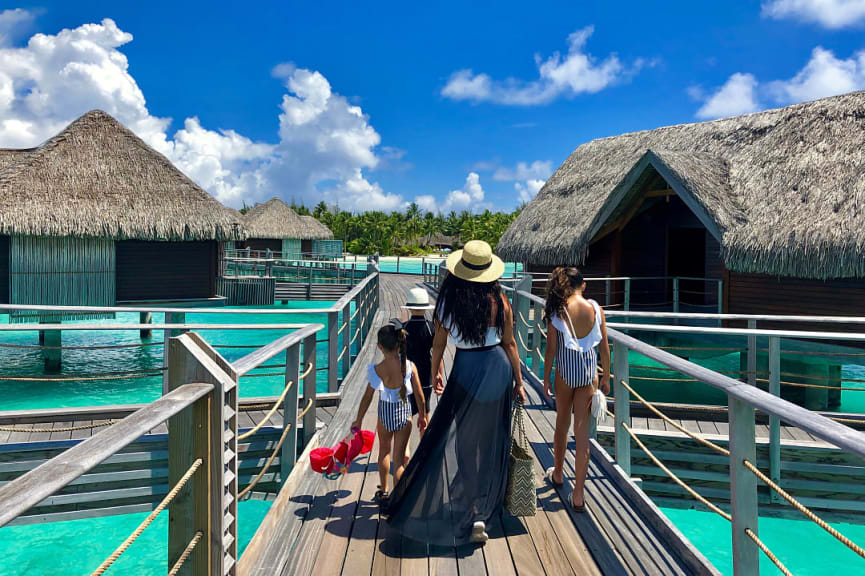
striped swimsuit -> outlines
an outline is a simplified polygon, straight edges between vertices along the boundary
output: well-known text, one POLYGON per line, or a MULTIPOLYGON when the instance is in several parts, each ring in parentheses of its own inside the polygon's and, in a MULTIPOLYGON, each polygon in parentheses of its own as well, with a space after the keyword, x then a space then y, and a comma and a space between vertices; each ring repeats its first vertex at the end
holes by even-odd
POLYGON ((556 364, 558 373, 569 387, 574 388, 591 385, 597 376, 598 359, 597 348, 601 339, 601 313, 599 305, 593 300, 587 300, 594 307, 595 319, 592 329, 587 335, 581 338, 576 338, 574 329, 570 316, 566 313, 553 317, 552 322, 558 332, 557 345, 556 364))
MULTIPOLYGON (((412 414, 411 404, 408 400, 404 401, 400 398, 400 390, 387 388, 375 370, 375 364, 368 364, 368 377, 369 387, 380 392, 378 407, 378 419, 389 432, 396 432, 411 422, 412 414)), ((412 363, 407 361, 406 377, 403 383, 407 397, 412 394, 412 363)))

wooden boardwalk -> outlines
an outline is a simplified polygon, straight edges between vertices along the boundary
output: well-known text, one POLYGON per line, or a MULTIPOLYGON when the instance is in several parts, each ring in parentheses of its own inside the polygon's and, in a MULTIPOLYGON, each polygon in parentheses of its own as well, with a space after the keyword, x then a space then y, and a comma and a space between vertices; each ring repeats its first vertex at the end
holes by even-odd
MULTIPOLYGON (((537 458, 535 465, 538 482, 538 513, 535 517, 515 518, 503 511, 488 529, 491 537, 485 546, 429 547, 391 532, 379 515, 373 496, 378 484, 377 449, 355 461, 349 473, 332 482, 309 470, 306 454, 291 474, 240 562, 240 573, 257 575, 358 574, 549 575, 576 574, 710 574, 717 573, 620 471, 597 443, 593 445, 591 467, 587 484, 587 514, 575 514, 567 504, 571 488, 554 489, 541 480, 543 468, 551 465, 553 413, 541 400, 537 390, 531 389, 528 410, 528 434, 537 458)), ((366 383, 364 365, 375 360, 374 340, 370 339, 343 385, 343 401, 309 447, 333 444, 347 433, 366 383)), ((381 304, 374 327, 399 314, 406 290, 420 281, 417 277, 388 275, 381 280, 381 304)), ((363 427, 375 429, 375 409, 369 411, 363 427)), ((573 478, 573 457, 571 453, 565 476, 573 478)), ((453 358, 450 350, 445 364, 453 358)))

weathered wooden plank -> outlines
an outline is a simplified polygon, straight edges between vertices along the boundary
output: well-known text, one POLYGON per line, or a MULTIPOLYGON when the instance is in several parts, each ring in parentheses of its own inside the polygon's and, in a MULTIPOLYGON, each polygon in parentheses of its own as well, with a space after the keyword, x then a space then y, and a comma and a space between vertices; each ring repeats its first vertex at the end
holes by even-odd
POLYGON ((489 539, 483 548, 483 552, 487 574, 494 576, 516 576, 517 574, 505 534, 502 526, 500 513, 496 513, 487 528, 489 539))

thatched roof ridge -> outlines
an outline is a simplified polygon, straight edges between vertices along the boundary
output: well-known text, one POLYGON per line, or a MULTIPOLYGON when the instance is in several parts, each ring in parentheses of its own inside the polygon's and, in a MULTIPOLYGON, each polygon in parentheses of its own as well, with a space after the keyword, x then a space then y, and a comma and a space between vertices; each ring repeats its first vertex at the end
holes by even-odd
POLYGON ((310 215, 304 215, 300 217, 304 223, 308 226, 308 234, 311 234, 304 238, 317 239, 333 239, 333 233, 329 228, 316 218, 310 215))
POLYGON ((266 202, 255 204, 244 216, 245 225, 250 238, 271 239, 297 238, 302 239, 323 239, 332 238, 332 234, 324 225, 316 226, 297 214, 292 208, 279 198, 273 198, 266 202))
POLYGON ((738 117, 693 124, 678 125, 595 140, 579 146, 558 169, 501 238, 497 250, 505 259, 549 265, 583 263, 591 240, 615 201, 625 199, 639 176, 641 162, 656 169, 695 211, 702 209, 719 235, 726 266, 737 271, 815 278, 865 277, 865 188, 865 91, 738 117))
POLYGON ((7 151, 0 155, 15 158, 0 173, 0 235, 63 236, 150 240, 231 240, 237 237, 236 221, 224 207, 179 170, 166 158, 105 112, 95 110, 85 114, 36 149, 16 153, 7 151))

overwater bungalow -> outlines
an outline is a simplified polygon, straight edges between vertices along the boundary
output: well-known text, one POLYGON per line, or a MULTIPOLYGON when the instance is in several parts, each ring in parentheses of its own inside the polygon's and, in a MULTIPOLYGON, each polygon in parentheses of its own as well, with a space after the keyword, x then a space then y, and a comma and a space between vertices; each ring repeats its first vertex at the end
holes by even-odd
POLYGON ((0 277, 0 302, 18 304, 111 306, 125 302, 182 301, 208 301, 216 295, 218 243, 243 238, 236 219, 222 205, 180 171, 170 161, 105 112, 94 110, 77 119, 55 136, 33 149, 0 151, 0 277))
POLYGON ((324 247, 333 252, 332 243, 339 243, 337 256, 342 254, 341 241, 334 241, 332 231, 312 217, 300 216, 288 205, 277 197, 266 202, 257 204, 244 215, 244 223, 249 236, 239 247, 259 251, 279 252, 286 256, 298 257, 302 255, 309 257, 319 256, 324 247))
MULTIPOLYGON (((594 140, 576 148, 502 236, 497 249, 504 259, 526 263, 528 271, 544 272, 563 264, 580 266, 586 276, 629 277, 630 309, 669 310, 675 295, 678 310, 751 314, 853 316, 865 309, 865 229, 862 225, 865 208, 865 91, 772 110, 715 121, 666 127, 594 140)), ((788 370, 824 378, 837 387, 840 380, 840 365, 800 365, 787 358, 788 370)), ((614 285, 606 304, 621 307, 625 296, 621 281, 589 283, 595 298, 605 297, 603 285, 614 285)), ((837 406, 840 393, 808 389, 806 405, 817 408, 837 406)), ((787 323, 785 329, 827 329, 823 326, 787 323)))
MULTIPOLYGON (((560 264, 579 265, 587 276, 692 277, 723 281, 722 310, 729 313, 851 315, 865 309, 865 228, 861 225, 865 203, 865 91, 712 122, 674 126, 598 139, 577 147, 503 235, 497 249, 504 258, 527 263, 529 270, 543 271, 560 264)), ((712 304, 718 293, 708 288, 699 304, 712 304)))

